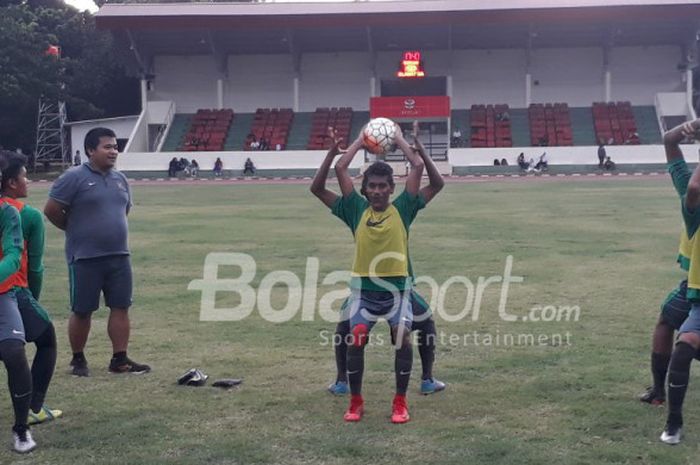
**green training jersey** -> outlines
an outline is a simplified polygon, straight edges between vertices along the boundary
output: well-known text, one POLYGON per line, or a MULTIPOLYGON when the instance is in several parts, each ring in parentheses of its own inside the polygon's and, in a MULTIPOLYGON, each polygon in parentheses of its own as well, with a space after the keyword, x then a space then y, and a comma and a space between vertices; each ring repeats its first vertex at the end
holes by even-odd
POLYGON ((24 203, 24 206, 20 212, 23 236, 26 245, 27 253, 27 275, 28 287, 36 300, 39 300, 42 287, 44 266, 43 263, 43 258, 45 238, 45 227, 42 214, 36 209, 24 203))
POLYGON ((368 201, 354 190, 348 197, 338 197, 332 208, 332 213, 346 223, 353 233, 356 245, 352 271, 351 288, 378 291, 390 290, 374 280, 380 279, 402 290, 411 289, 413 273, 408 251, 408 231, 419 210, 425 207, 425 198, 420 194, 412 195, 404 191, 382 212, 375 212, 370 206, 368 201), (379 260, 375 260, 385 253, 393 254, 379 260))

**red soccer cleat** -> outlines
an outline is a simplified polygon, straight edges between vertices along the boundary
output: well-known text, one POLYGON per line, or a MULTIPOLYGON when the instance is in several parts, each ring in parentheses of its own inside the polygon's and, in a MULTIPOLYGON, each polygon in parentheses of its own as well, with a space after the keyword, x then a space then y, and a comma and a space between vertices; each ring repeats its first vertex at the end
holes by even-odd
POLYGON ((361 395, 351 395, 350 405, 348 409, 344 415, 344 420, 347 422, 359 422, 361 419, 364 412, 364 404, 363 399, 361 395))
POLYGON ((397 424, 407 423, 410 419, 408 408, 405 395, 401 395, 397 394, 393 400, 391 422, 397 424))

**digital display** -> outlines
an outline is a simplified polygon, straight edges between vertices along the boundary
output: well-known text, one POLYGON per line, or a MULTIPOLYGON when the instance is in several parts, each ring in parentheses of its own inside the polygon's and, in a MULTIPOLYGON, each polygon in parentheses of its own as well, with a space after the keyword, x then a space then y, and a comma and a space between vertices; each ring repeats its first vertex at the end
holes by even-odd
POLYGON ((421 60, 421 53, 418 51, 408 51, 403 54, 403 59, 400 63, 400 68, 396 75, 400 78, 417 78, 424 77, 425 73, 423 69, 423 64, 421 60))

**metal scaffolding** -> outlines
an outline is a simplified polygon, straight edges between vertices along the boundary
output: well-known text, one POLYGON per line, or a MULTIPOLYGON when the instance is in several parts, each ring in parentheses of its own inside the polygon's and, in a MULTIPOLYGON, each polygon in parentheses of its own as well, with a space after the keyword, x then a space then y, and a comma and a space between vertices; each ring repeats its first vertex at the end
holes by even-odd
POLYGON ((44 98, 40 98, 38 115, 37 130, 36 148, 33 167, 35 170, 37 165, 54 165, 59 164, 63 169, 71 165, 71 157, 67 134, 65 125, 66 121, 66 110, 64 102, 52 102, 44 98))

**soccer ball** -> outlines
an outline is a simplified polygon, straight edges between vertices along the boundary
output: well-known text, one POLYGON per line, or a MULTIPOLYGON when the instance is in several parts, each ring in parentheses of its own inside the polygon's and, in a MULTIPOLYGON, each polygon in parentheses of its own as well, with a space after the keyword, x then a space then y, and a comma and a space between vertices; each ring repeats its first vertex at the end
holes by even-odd
POLYGON ((369 121, 363 131, 362 139, 364 147, 370 152, 377 155, 383 155, 394 150, 395 141, 395 137, 397 129, 397 125, 393 121, 386 118, 376 118, 369 121))

